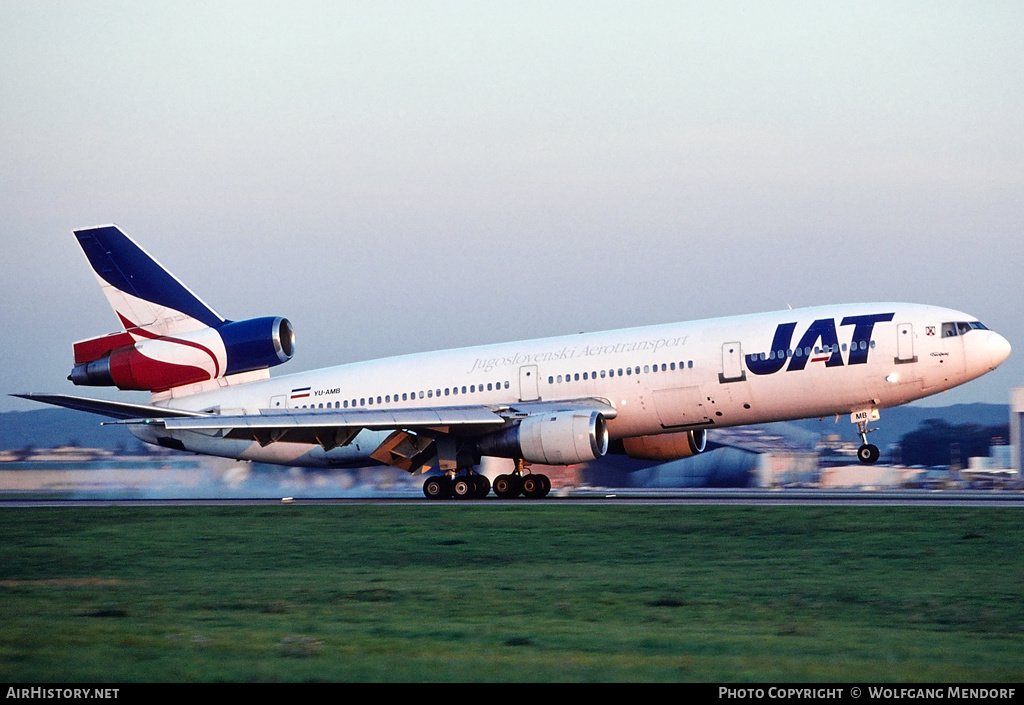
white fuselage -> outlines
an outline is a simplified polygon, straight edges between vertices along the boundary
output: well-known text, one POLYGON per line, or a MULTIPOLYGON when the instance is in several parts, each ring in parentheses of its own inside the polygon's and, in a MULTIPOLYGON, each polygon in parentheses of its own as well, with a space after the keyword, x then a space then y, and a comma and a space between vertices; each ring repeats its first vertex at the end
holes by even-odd
MULTIPOLYGON (((372 360, 219 388, 155 403, 176 408, 230 414, 259 414, 261 410, 374 408, 391 409, 477 405, 495 408, 524 402, 598 398, 613 407, 618 414, 607 422, 612 439, 838 414, 891 407, 955 387, 996 368, 1010 352, 1003 337, 978 325, 974 316, 941 307, 895 303, 869 303, 818 307, 498 344, 372 360)), ((183 431, 172 434, 192 451, 251 460, 312 466, 355 465, 366 459, 388 433, 363 430, 352 444, 330 450, 291 443, 260 444, 183 431)), ((151 429, 132 426, 133 434, 153 443, 151 429)))

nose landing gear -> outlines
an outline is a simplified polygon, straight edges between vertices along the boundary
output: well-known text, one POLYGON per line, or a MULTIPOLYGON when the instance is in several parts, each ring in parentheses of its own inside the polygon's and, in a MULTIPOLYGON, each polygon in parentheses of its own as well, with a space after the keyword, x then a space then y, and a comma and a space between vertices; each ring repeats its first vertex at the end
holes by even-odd
POLYGON ((860 437, 862 441, 862 445, 858 448, 857 455, 858 460, 863 464, 870 465, 876 463, 880 456, 880 452, 877 446, 867 443, 867 434, 875 430, 868 428, 868 420, 864 419, 857 422, 860 437))

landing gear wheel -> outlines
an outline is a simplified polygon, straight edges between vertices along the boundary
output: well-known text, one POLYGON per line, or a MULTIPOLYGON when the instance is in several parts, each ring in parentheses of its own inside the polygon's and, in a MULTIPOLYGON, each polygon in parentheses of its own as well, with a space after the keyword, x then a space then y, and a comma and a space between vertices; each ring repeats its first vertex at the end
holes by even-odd
POLYGON ((429 499, 447 499, 452 497, 453 490, 451 481, 446 477, 430 477, 424 482, 423 489, 424 495, 429 499))
POLYGON ((522 477, 522 490, 524 495, 530 499, 536 499, 543 498, 550 490, 550 480, 545 476, 541 474, 530 474, 522 477))
POLYGON ((473 477, 468 475, 455 478, 452 484, 452 490, 453 494, 456 499, 472 499, 476 497, 477 487, 473 477))
POLYGON ((522 489, 521 479, 514 475, 502 474, 497 477, 493 484, 493 490, 498 497, 504 499, 509 499, 518 497, 522 489))
POLYGON ((869 444, 865 444, 860 446, 857 452, 858 460, 863 464, 872 465, 880 458, 880 452, 876 445, 869 444))
POLYGON ((549 477, 543 474, 537 475, 541 480, 543 484, 543 491, 541 497, 546 497, 550 492, 552 486, 549 477))
POLYGON ((491 485, 490 481, 485 475, 475 474, 472 477, 476 487, 476 491, 474 495, 474 499, 482 499, 487 497, 491 490, 491 485))

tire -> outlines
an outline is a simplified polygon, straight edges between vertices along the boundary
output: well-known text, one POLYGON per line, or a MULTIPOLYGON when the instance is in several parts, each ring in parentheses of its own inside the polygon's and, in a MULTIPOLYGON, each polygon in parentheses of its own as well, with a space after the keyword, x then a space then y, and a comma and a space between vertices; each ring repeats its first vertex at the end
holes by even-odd
POLYGON ((456 499, 472 499, 476 497, 477 487, 472 476, 466 475, 455 478, 452 484, 452 490, 453 494, 456 499))
POLYGON ((531 474, 523 477, 522 486, 522 491, 525 496, 530 499, 538 499, 544 497, 544 483, 539 474, 531 474))
POLYGON ((542 498, 547 496, 550 492, 551 488, 551 482, 549 477, 543 474, 538 474, 537 476, 542 483, 542 494, 540 495, 542 498))
POLYGON ((451 498, 452 494, 452 489, 451 482, 445 477, 430 477, 424 482, 423 489, 424 495, 429 499, 438 500, 451 498))
POLYGON ((475 474, 472 476, 476 486, 476 491, 473 498, 479 499, 483 499, 487 497, 491 490, 491 485, 490 481, 485 475, 475 474))
POLYGON ((498 476, 493 483, 493 490, 498 497, 504 499, 509 499, 518 497, 521 491, 521 482, 517 476, 504 474, 498 476))
POLYGON ((870 444, 866 444, 859 447, 857 454, 858 460, 863 464, 870 465, 876 463, 880 456, 880 450, 874 445, 870 444))

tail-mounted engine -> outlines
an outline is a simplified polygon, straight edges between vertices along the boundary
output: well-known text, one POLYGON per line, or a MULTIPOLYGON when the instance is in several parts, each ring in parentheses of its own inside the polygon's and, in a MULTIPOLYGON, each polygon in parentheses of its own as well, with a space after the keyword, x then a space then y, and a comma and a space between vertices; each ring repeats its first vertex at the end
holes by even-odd
POLYGON ((521 458, 527 462, 554 465, 566 465, 594 460, 605 455, 608 448, 608 435, 606 423, 602 413, 595 411, 560 411, 528 416, 515 425, 477 440, 477 450, 480 455, 513 458, 521 458))
POLYGON ((123 390, 161 391, 182 385, 199 383, 233 374, 269 368, 287 361, 294 355, 294 332, 289 320, 279 317, 264 317, 240 321, 228 321, 216 327, 206 327, 172 336, 159 336, 142 327, 74 343, 75 365, 68 379, 77 385, 100 386, 115 386, 123 390))

